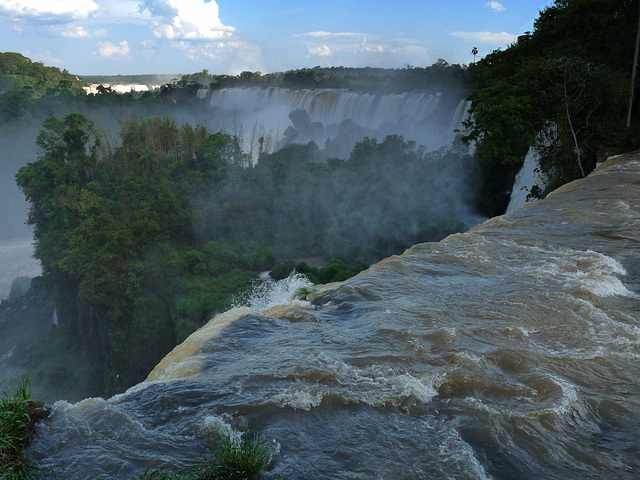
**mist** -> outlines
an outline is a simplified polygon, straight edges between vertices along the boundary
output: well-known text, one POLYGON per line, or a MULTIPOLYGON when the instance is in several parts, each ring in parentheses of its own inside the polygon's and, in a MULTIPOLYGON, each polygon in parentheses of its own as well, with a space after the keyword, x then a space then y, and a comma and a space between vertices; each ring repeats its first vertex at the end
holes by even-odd
MULTIPOLYGON (((0 133, 3 161, 0 247, 22 248, 19 263, 3 262, 2 298, 7 298, 12 281, 18 277, 36 278, 41 272, 35 259, 27 259, 33 250, 31 229, 26 224, 28 207, 14 180, 17 170, 42 154, 34 143, 46 117, 60 118, 69 113, 81 113, 93 122, 101 138, 100 155, 109 157, 123 144, 119 134, 126 120, 163 117, 177 125, 204 126, 208 132, 223 132, 237 138, 243 151, 241 163, 226 166, 226 176, 192 193, 190 209, 197 245, 212 241, 235 246, 246 253, 253 243, 263 248, 274 246, 271 254, 279 263, 313 260, 319 265, 333 259, 367 265, 421 242, 437 241, 450 234, 466 230, 487 218, 476 203, 482 186, 476 161, 469 149, 458 142, 456 132, 469 107, 461 88, 441 88, 424 91, 367 93, 337 88, 242 87, 190 89, 162 96, 142 95, 93 95, 67 102, 48 100, 0 133)), ((79 334, 63 329, 72 328, 50 293, 56 286, 37 281, 42 297, 25 296, 4 301, 0 313, 5 335, 0 350, 1 383, 26 369, 34 372, 34 394, 48 402, 62 397, 72 400, 105 393, 86 379, 101 377, 100 368, 82 345, 64 346, 65 339, 79 334), (32 347, 28 338, 46 347, 36 355, 24 355, 32 347), (13 322, 29 309, 22 328, 13 322), (71 366, 80 364, 86 368, 74 370, 71 366)), ((84 314, 86 322, 94 322, 93 314, 84 314)))
POLYGON ((213 130, 220 130, 241 137, 243 147, 254 158, 261 153, 272 153, 290 144, 306 144, 313 141, 319 148, 323 157, 348 158, 355 143, 367 137, 382 141, 387 135, 400 135, 408 141, 413 141, 431 151, 450 145, 456 136, 454 131, 465 117, 469 105, 459 88, 428 93, 422 92, 387 93, 365 93, 336 88, 304 89, 269 88, 252 87, 242 88, 200 89, 196 95, 211 105, 212 115, 209 125, 213 130))

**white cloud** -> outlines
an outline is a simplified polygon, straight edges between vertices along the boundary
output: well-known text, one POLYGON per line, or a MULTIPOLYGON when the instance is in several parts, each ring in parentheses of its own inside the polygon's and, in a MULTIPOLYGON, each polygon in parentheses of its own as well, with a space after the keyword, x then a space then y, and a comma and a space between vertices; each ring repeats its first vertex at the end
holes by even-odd
POLYGON ((43 52, 39 53, 28 50, 24 50, 20 52, 26 57, 32 59, 32 61, 42 62, 42 63, 50 65, 55 65, 59 67, 64 64, 64 61, 58 57, 55 56, 49 52, 43 52))
POLYGON ((338 64, 352 66, 389 66, 396 67, 408 64, 425 63, 429 60, 429 55, 426 49, 418 44, 415 40, 405 38, 385 37, 364 33, 344 32, 313 31, 294 35, 293 38, 298 39, 306 48, 307 56, 322 59, 325 65, 338 64))
POLYGON ((377 41, 379 36, 350 32, 331 32, 317 31, 294 35, 295 37, 304 39, 307 44, 307 50, 311 55, 325 57, 331 56, 335 54, 343 52, 358 53, 370 53, 374 54, 406 52, 409 47, 416 51, 424 51, 423 47, 418 47, 414 45, 403 45, 407 41, 389 39, 384 43, 377 41), (322 40, 322 43, 314 43, 318 40, 322 40))
MULTIPOLYGON (((215 62, 218 68, 226 68, 228 73, 239 73, 244 70, 264 70, 262 49, 255 43, 240 39, 233 27, 224 25, 220 19, 217 1, 193 0, 139 0, 139 12, 149 16, 154 36, 161 42, 164 39, 174 40, 173 45, 183 57, 201 66, 203 62, 215 62)), ((145 48, 147 54, 153 53, 152 45, 148 44, 145 48)))
POLYGON ((147 39, 140 42, 140 47, 141 49, 150 50, 155 49, 155 47, 156 45, 154 41, 150 39, 147 39))
POLYGON ((377 44, 367 44, 367 38, 363 36, 360 46, 360 51, 374 53, 379 53, 386 52, 392 49, 387 45, 377 44))
POLYGON ((100 0, 100 7, 96 15, 102 21, 108 23, 132 23, 148 25, 151 20, 151 14, 147 11, 141 11, 138 0, 100 0))
POLYGON ((202 42, 196 43, 188 41, 177 41, 173 45, 182 52, 183 56, 192 61, 200 63, 204 60, 212 61, 217 63, 219 68, 224 69, 226 73, 233 74, 237 74, 245 70, 252 71, 264 71, 263 53, 261 48, 257 45, 253 43, 241 41, 220 41, 202 42))
POLYGON ((513 43, 517 40, 517 35, 512 34, 505 32, 496 33, 490 32, 462 32, 458 31, 456 32, 451 32, 451 35, 465 40, 485 43, 495 45, 507 45, 513 43))
POLYGON ((98 9, 98 5, 92 0, 3 0, 0 3, 0 15, 9 17, 15 20, 23 20, 53 22, 67 22, 75 20, 85 19, 98 9))
POLYGON ((86 38, 92 35, 85 27, 79 26, 69 26, 61 30, 60 34, 65 37, 70 38, 86 38))
POLYGON ((318 45, 320 46, 316 46, 308 47, 308 53, 314 56, 327 57, 328 57, 332 55, 333 53, 330 47, 326 45, 318 45))
POLYGON ((362 33, 346 32, 336 32, 316 31, 293 35, 295 37, 317 39, 330 39, 328 38, 338 39, 343 38, 341 39, 355 38, 359 39, 366 35, 362 33))
POLYGON ((223 25, 219 18, 219 11, 217 3, 213 0, 206 4, 204 0, 144 0, 138 5, 141 12, 148 11, 152 17, 153 32, 156 37, 180 40, 206 40, 226 38, 232 35, 235 30, 233 27, 223 25))
POLYGON ((48 31, 53 35, 68 38, 81 39, 99 37, 106 37, 107 33, 105 29, 89 30, 82 26, 70 24, 63 25, 53 25, 48 28, 48 31))
POLYGON ((129 46, 127 41, 121 41, 119 45, 115 45, 110 42, 103 42, 99 43, 99 52, 101 57, 126 57, 130 55, 130 51, 129 46))
POLYGON ((495 12, 497 12, 506 11, 506 7, 497 1, 493 0, 488 2, 483 6, 490 8, 495 12))

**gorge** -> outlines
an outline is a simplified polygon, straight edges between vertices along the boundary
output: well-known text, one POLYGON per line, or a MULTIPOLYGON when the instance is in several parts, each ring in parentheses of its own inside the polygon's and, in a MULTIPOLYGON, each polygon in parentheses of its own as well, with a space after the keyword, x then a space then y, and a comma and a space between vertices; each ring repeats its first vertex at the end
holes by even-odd
MULTIPOLYGON (((259 302, 218 315, 158 365, 147 381, 109 399, 90 398, 77 403, 56 402, 52 416, 40 425, 28 457, 43 470, 73 471, 80 478, 125 478, 142 473, 150 464, 175 469, 195 464, 208 437, 224 435, 247 424, 270 440, 275 457, 264 477, 293 479, 378 478, 634 478, 639 466, 637 431, 640 426, 640 403, 637 389, 639 341, 640 246, 640 155, 636 153, 612 158, 585 179, 568 184, 545 199, 438 242, 415 245, 402 255, 387 258, 350 280, 323 288, 303 301, 259 302)), ((305 280, 294 277, 286 280, 294 291, 305 280)))
MULTIPOLYGON (((639 310, 640 280, 640 110, 637 60, 640 53, 639 0, 555 0, 506 48, 488 52, 473 46, 473 63, 387 68, 346 66, 336 54, 326 65, 285 71, 222 73, 210 55, 192 58, 203 71, 172 79, 158 89, 120 94, 104 84, 164 83, 146 75, 93 76, 91 80, 9 51, 0 55, 0 289, 11 297, 0 302, 0 378, 5 398, 0 418, 32 422, 22 400, 30 396, 52 405, 51 415, 13 441, 0 437, 0 477, 75 480, 204 480, 193 468, 217 455, 211 446, 255 434, 263 440, 272 459, 256 480, 303 479, 634 479, 640 466, 639 310), (32 236, 36 264, 26 261, 32 236), (83 88, 92 83, 103 86, 88 94, 83 88)), ((517 3, 487 2, 492 19, 511 17, 517 3)), ((304 38, 348 39, 353 35, 317 30, 304 38)), ((140 55, 132 40, 121 44, 121 53, 140 55)), ((177 60, 163 47, 155 58, 177 60)), ((435 19, 419 16, 419 31, 435 19)), ((360 53, 373 59, 363 36, 360 53)), ((340 53, 326 46, 307 52, 340 53)), ((34 23, 33 33, 53 32, 34 23)), ((260 29, 266 39, 276 31, 260 29)))

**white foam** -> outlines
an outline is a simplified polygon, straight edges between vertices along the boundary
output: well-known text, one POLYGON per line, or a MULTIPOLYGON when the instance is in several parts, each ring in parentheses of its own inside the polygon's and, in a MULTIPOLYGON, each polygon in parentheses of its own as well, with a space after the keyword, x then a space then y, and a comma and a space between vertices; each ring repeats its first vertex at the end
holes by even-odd
POLYGON ((272 398, 278 406, 307 410, 319 406, 328 396, 335 396, 346 402, 374 406, 400 406, 407 402, 413 403, 417 402, 428 403, 438 394, 438 389, 445 379, 444 375, 403 371, 399 372, 389 366, 373 365, 362 368, 347 364, 339 360, 332 360, 324 354, 314 359, 309 361, 309 370, 300 374, 295 382, 274 394, 272 398), (322 380, 310 380, 318 377, 322 380))
POLYGON ((553 375, 548 376, 560 387, 563 395, 562 396, 559 405, 552 409, 555 413, 567 415, 578 398, 578 387, 567 380, 553 375))
POLYGON ((297 410, 304 410, 308 411, 315 407, 317 407, 321 404, 325 394, 322 390, 319 385, 308 385, 299 381, 289 385, 285 388, 272 396, 273 401, 280 407, 290 407, 297 410))
POLYGON ((310 291, 314 289, 313 283, 309 281, 307 277, 301 274, 293 274, 288 277, 279 281, 262 281, 255 285, 246 303, 250 309, 256 312, 264 312, 272 308, 285 304, 292 304, 304 306, 310 305, 309 302, 298 298, 302 290, 308 290, 310 291))
POLYGON ((214 435, 227 438, 234 442, 238 442, 241 440, 243 433, 233 428, 229 422, 231 417, 228 415, 219 416, 215 415, 207 415, 200 423, 198 427, 199 434, 205 436, 212 436, 214 435))
POLYGON ((465 478, 481 480, 491 480, 491 476, 487 474, 480 462, 476 457, 473 449, 469 444, 462 439, 457 431, 450 428, 443 429, 444 438, 441 439, 438 451, 440 459, 443 464, 456 464, 460 466, 461 470, 465 472, 465 478))
MULTIPOLYGON (((560 393, 556 398, 547 398, 537 399, 537 395, 534 391, 531 398, 522 397, 519 410, 506 408, 498 404, 495 406, 478 398, 472 397, 465 397, 462 402, 476 409, 498 417, 524 418, 552 413, 559 414, 566 414, 571 411, 578 399, 578 387, 567 380, 551 374, 547 374, 546 377, 559 387, 560 393), (534 400, 533 404, 530 400, 534 400)), ((532 388, 525 385, 520 384, 521 387, 532 388)))
MULTIPOLYGON (((526 266, 514 267, 514 269, 524 275, 532 276, 547 281, 551 279, 558 281, 571 290, 577 293, 584 291, 600 297, 619 296, 638 296, 627 288, 619 277, 624 276, 626 272, 622 265, 614 259, 600 253, 590 250, 581 251, 568 248, 554 247, 548 247, 543 258, 533 257, 526 266)), ((526 249, 531 247, 521 246, 526 249)))

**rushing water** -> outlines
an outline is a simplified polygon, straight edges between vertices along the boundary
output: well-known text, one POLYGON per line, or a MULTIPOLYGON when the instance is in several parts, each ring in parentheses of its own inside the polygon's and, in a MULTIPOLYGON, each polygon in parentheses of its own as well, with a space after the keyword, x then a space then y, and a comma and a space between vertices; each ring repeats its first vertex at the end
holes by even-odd
POLYGON ((382 140, 386 135, 397 134, 425 146, 430 150, 450 145, 455 136, 454 129, 460 128, 460 123, 465 117, 470 103, 457 94, 432 94, 417 92, 408 92, 396 94, 378 94, 351 92, 343 89, 302 89, 292 90, 275 87, 267 88, 227 88, 212 90, 203 89, 198 92, 200 99, 208 99, 211 106, 225 113, 212 118, 214 128, 222 129, 243 137, 246 149, 256 148, 257 137, 267 138, 272 137, 271 147, 282 146, 289 142, 305 144, 313 139, 323 149, 329 140, 329 154, 343 157, 348 156, 355 142, 366 136, 382 140), (311 124, 299 125, 294 131, 290 112, 304 109, 311 124))
POLYGON ((541 175, 537 170, 539 169, 537 151, 531 147, 526 156, 522 166, 515 179, 510 196, 510 201, 505 212, 509 213, 525 205, 527 203, 536 199, 529 199, 528 196, 534 186, 544 190, 544 181, 541 175))
MULTIPOLYGON (((86 478, 127 478, 151 465, 177 468, 195 464, 206 452, 207 437, 223 435, 246 424, 272 441, 275 458, 264 478, 301 479, 638 479, 640 458, 640 155, 615 158, 584 180, 569 184, 548 198, 439 242, 415 246, 404 254, 384 260, 358 276, 323 290, 310 302, 270 303, 266 295, 251 308, 237 308, 217 317, 168 356, 143 383, 111 399, 88 399, 75 404, 56 402, 52 416, 40 426, 28 457, 42 466, 86 478)), ((295 277, 279 287, 297 286, 295 277)))

